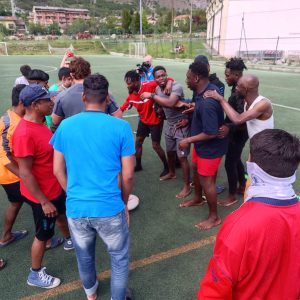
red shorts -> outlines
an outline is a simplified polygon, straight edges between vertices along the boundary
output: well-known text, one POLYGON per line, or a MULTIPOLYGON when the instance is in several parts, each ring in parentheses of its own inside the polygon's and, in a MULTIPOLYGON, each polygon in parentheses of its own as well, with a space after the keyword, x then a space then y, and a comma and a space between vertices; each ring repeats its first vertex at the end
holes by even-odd
POLYGON ((212 159, 202 158, 197 155, 195 148, 193 148, 192 153, 192 161, 197 167, 197 171, 199 175, 206 176, 214 176, 217 174, 218 168, 221 162, 222 158, 223 157, 220 157, 212 159))

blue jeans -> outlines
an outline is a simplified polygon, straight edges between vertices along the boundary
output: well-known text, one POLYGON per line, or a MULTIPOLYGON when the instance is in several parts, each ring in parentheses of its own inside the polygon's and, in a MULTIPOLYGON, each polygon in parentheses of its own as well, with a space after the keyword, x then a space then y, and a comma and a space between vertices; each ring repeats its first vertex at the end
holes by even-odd
POLYGON ((95 264, 95 248, 97 233, 99 235, 106 245, 111 259, 111 295, 113 300, 124 300, 128 281, 129 247, 129 231, 125 211, 122 212, 112 217, 100 218, 90 218, 86 217, 82 218, 68 218, 69 227, 76 252, 79 274, 85 291, 88 296, 96 293, 98 285, 95 264))

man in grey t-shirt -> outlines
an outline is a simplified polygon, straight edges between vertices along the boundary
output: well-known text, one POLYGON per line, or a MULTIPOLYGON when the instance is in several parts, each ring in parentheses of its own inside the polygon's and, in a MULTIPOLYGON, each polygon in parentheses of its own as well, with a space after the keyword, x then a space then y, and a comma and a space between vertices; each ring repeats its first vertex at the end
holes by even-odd
MULTIPOLYGON (((52 116, 52 126, 51 128, 53 132, 58 126, 63 119, 70 117, 81 112, 85 110, 84 104, 82 100, 83 86, 83 82, 85 78, 91 74, 91 70, 89 62, 80 57, 76 57, 70 64, 70 73, 72 77, 73 81, 73 85, 69 88, 58 95, 56 101, 53 111, 52 116)), ((113 98, 110 94, 110 101, 107 106, 107 113, 116 117, 122 117, 122 113, 113 98)))
POLYGON ((162 180, 167 180, 176 178, 175 169, 176 153, 179 159, 183 173, 184 185, 181 191, 175 196, 178 198, 183 198, 187 196, 191 193, 190 182, 190 170, 187 158, 189 152, 189 148, 184 151, 180 151, 178 145, 181 140, 189 136, 190 132, 190 127, 187 115, 182 114, 182 112, 185 108, 176 107, 178 102, 184 99, 183 88, 179 83, 173 82, 171 94, 167 95, 163 92, 167 83, 168 76, 166 70, 163 66, 156 66, 153 71, 155 81, 158 85, 154 94, 148 93, 144 93, 141 95, 141 99, 152 98, 157 103, 162 106, 166 117, 165 135, 166 147, 168 157, 169 173, 159 179, 162 180))

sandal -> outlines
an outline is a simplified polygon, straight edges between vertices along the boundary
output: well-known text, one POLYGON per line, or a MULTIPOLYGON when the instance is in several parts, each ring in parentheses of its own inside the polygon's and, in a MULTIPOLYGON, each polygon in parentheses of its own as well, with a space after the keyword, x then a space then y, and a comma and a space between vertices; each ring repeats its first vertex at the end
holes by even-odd
POLYGON ((27 230, 18 230, 11 233, 11 239, 10 239, 7 241, 3 243, 0 243, 0 248, 2 248, 8 246, 8 245, 13 243, 19 240, 20 240, 26 236, 27 236, 28 232, 27 230))

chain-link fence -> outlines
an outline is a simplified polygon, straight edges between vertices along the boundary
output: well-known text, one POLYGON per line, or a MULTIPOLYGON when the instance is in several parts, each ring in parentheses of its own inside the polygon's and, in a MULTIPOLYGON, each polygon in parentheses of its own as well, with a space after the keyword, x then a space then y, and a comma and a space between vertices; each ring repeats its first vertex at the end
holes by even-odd
POLYGON ((259 61, 274 63, 284 63, 293 64, 291 63, 300 64, 300 37, 282 37, 278 36, 273 38, 247 38, 243 37, 234 39, 221 39, 217 37, 207 40, 207 46, 211 55, 218 55, 226 57, 238 56, 254 62, 261 62, 259 61))
MULTIPOLYGON (((164 37, 162 36, 152 36, 154 37, 143 38, 142 42, 145 43, 146 52, 154 57, 167 58, 193 58, 197 55, 201 54, 210 56, 210 54, 206 47, 205 43, 205 39, 201 38, 189 38, 178 36, 173 37, 169 36, 164 37)), ((141 42, 140 38, 132 39, 123 39, 119 37, 105 37, 101 39, 105 47, 108 52, 118 52, 132 55, 132 51, 130 51, 130 44, 135 43, 141 42)))

